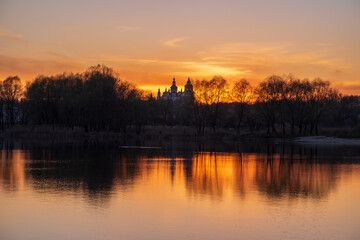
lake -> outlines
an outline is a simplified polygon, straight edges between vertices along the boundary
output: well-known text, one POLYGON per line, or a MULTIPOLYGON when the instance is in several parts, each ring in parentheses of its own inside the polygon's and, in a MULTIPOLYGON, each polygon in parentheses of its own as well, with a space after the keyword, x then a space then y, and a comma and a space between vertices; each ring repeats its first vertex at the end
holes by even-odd
POLYGON ((0 141, 0 240, 96 239, 303 239, 360 239, 360 148, 348 146, 318 146, 300 145, 278 141, 203 143, 192 141, 136 142, 82 142, 64 143, 52 141, 35 142, 27 141, 0 141), (134 148, 128 146, 151 146, 160 148, 134 148))

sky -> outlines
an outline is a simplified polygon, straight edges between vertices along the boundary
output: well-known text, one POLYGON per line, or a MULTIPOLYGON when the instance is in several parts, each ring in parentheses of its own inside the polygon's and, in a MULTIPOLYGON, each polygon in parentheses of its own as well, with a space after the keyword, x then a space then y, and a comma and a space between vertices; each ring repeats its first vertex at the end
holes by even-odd
POLYGON ((193 80, 209 79, 216 75, 221 75, 231 83, 246 77, 254 86, 271 74, 293 74, 301 78, 312 78, 320 77, 331 82, 332 86, 347 94, 360 94, 360 0, 257 0, 224 0, 220 1, 208 0, 131 0, 127 1, 109 0, 0 0, 0 81, 11 75, 18 75, 23 82, 31 81, 39 74, 50 75, 65 72, 83 72, 91 65, 104 64, 113 68, 122 79, 132 82, 142 88, 153 90, 170 86, 174 76, 179 86, 185 85, 188 76, 193 80))

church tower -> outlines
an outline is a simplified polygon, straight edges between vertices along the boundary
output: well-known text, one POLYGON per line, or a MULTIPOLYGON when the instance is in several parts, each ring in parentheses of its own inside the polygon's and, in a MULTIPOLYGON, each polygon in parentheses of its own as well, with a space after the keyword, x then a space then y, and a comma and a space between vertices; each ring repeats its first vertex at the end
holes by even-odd
POLYGON ((188 76, 188 80, 185 86, 185 92, 184 90, 185 95, 189 95, 188 96, 193 94, 193 86, 191 82, 189 77, 188 76))
POLYGON ((165 99, 169 99, 175 101, 179 100, 184 97, 192 97, 194 93, 193 90, 193 86, 190 80, 190 78, 188 78, 187 82, 184 87, 184 92, 182 88, 181 87, 181 91, 178 92, 178 88, 176 85, 175 77, 174 76, 172 84, 170 88, 171 89, 165 88, 165 91, 161 93, 159 88, 157 94, 157 98, 158 100, 165 99))
POLYGON ((177 88, 175 80, 175 78, 173 78, 173 82, 171 88, 171 93, 175 93, 176 95, 177 91, 177 88))
POLYGON ((159 87, 157 95, 157 99, 158 101, 161 97, 161 94, 160 89, 159 87))

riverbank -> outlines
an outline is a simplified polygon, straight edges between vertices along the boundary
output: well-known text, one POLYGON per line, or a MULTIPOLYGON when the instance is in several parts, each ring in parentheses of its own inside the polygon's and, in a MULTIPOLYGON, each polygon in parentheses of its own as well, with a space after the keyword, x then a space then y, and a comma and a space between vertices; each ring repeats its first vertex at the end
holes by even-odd
POLYGON ((131 126, 127 127, 126 131, 101 131, 87 132, 82 128, 74 127, 76 128, 70 128, 58 126, 46 125, 40 125, 36 126, 15 126, 4 130, 0 135, 4 138, 14 137, 17 138, 37 138, 44 139, 48 138, 77 139, 92 139, 105 140, 134 138, 149 139, 166 139, 193 138, 214 138, 219 139, 224 138, 235 139, 237 136, 235 131, 223 129, 218 129, 214 131, 207 129, 204 133, 198 134, 196 128, 187 126, 146 126, 141 133, 137 133, 135 127, 131 126))
POLYGON ((244 130, 238 135, 235 129, 217 129, 214 131, 208 128, 201 134, 197 132, 195 127, 185 126, 146 126, 144 130, 140 133, 136 133, 135 127, 129 126, 126 131, 116 132, 109 131, 87 132, 82 128, 69 128, 60 126, 46 125, 28 126, 20 125, 5 129, 0 134, 3 139, 10 138, 25 139, 29 140, 34 139, 52 139, 65 141, 88 140, 92 140, 101 141, 127 139, 151 140, 155 141, 160 140, 164 141, 171 140, 189 141, 190 140, 214 140, 227 142, 242 141, 247 141, 251 142, 268 139, 283 139, 280 141, 286 141, 304 144, 347 144, 360 145, 360 133, 355 129, 322 129, 320 132, 321 136, 310 136, 275 134, 268 135, 265 130, 259 131, 252 133, 250 131, 244 130), (340 131, 344 134, 339 134, 340 131))
POLYGON ((302 137, 295 138, 292 140, 296 143, 314 145, 343 145, 360 146, 360 138, 339 138, 335 137, 317 136, 306 136, 302 137))

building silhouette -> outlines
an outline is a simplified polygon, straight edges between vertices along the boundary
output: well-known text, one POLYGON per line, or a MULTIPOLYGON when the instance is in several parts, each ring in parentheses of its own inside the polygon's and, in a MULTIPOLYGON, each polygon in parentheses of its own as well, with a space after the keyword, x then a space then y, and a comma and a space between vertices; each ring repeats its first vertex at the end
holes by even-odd
POLYGON ((167 100, 168 99, 175 101, 185 97, 189 97, 193 96, 194 92, 193 91, 193 86, 190 80, 190 78, 188 78, 187 82, 184 87, 184 91, 183 92, 182 87, 180 91, 178 91, 178 87, 176 86, 176 82, 174 77, 173 80, 172 85, 168 91, 167 87, 164 92, 161 95, 160 88, 158 90, 157 98, 158 100, 163 99, 167 100))

